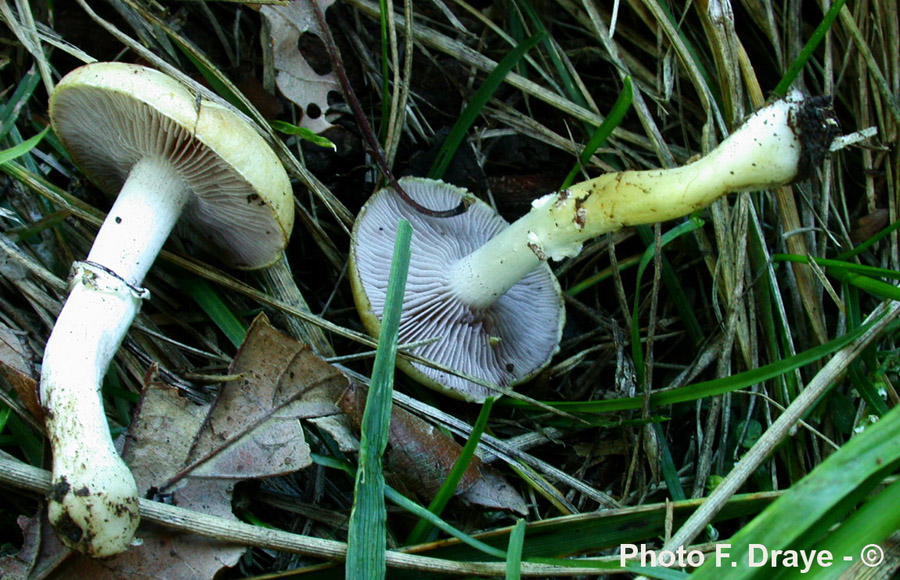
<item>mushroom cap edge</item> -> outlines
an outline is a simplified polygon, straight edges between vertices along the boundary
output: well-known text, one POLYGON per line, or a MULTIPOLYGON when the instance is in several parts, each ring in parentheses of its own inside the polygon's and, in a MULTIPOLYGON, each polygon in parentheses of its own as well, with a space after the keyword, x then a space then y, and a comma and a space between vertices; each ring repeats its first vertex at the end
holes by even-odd
MULTIPOLYGON (((550 284, 543 291, 551 296, 555 311, 552 315, 552 330, 546 334, 546 345, 541 347, 542 353, 523 370, 515 369, 515 375, 502 382, 500 386, 508 387, 527 381, 544 369, 558 350, 558 345, 565 321, 565 312, 560 285, 546 262, 542 264, 527 277, 537 278, 550 284)), ((395 195, 389 187, 376 192, 360 210, 353 228, 349 265, 351 287, 360 317, 367 331, 373 336, 378 336, 381 325, 379 316, 366 289, 366 285, 360 272, 358 252, 360 243, 359 234, 367 215, 380 196, 395 195)), ((498 396, 496 391, 406 359, 398 358, 397 367, 421 384, 455 398, 473 402, 481 402, 489 396, 498 396), (467 389, 454 388, 446 383, 470 385, 467 389)), ((400 180, 400 184, 413 198, 427 206, 441 209, 434 198, 421 199, 422 187, 427 190, 436 186, 445 194, 444 199, 437 201, 453 208, 463 196, 472 196, 465 190, 438 180, 406 177, 400 180)), ((413 222, 420 220, 439 220, 441 224, 448 224, 444 220, 469 220, 475 212, 481 212, 485 216, 491 216, 493 231, 485 234, 485 240, 467 240, 476 244, 465 252, 471 251, 509 224, 486 203, 476 199, 467 212, 452 218, 432 218, 419 213, 398 201, 399 207, 409 208, 403 216, 413 222)), ((422 223, 412 223, 414 244, 418 229, 422 230, 422 223)), ((453 368, 453 365, 432 355, 431 359, 453 368)), ((414 274, 419 268, 411 263, 410 273, 414 274)), ((392 247, 395 230, 388 233, 392 247)), ((401 334, 400 343, 409 342, 401 334)), ((507 294, 513 293, 519 282, 507 294)))
MULTIPOLYGON (((66 116, 65 109, 72 101, 86 98, 96 106, 96 95, 111 95, 110 99, 143 105, 146 110, 154 112, 195 137, 204 148, 227 165, 235 183, 242 182, 248 186, 241 199, 230 200, 227 211, 217 213, 213 208, 220 200, 189 204, 182 219, 200 226, 188 228, 182 223, 178 230, 189 232, 230 266, 242 269, 253 269, 268 266, 278 260, 292 230, 294 218, 292 188, 285 169, 272 149, 248 121, 231 109, 218 103, 198 98, 191 90, 175 79, 155 69, 139 65, 115 62, 97 62, 77 67, 62 78, 50 98, 51 122, 56 133, 85 175, 110 195, 116 195, 131 165, 117 169, 118 174, 112 178, 107 168, 117 155, 136 163, 135 154, 105 153, 102 148, 122 139, 121 135, 103 140, 94 139, 86 145, 80 143, 78 133, 87 129, 83 120, 73 115, 66 116), (254 235, 251 224, 230 222, 234 213, 259 220, 262 235, 254 235), (196 235, 208 223, 207 219, 219 224, 219 230, 206 235, 196 235), (260 250, 246 248, 257 238, 265 238, 266 246, 260 250), (238 232, 242 239, 232 242, 228 237, 238 232), (99 161, 89 158, 97 153, 106 158, 99 161), (72 94, 72 90, 84 92, 81 96, 72 94)), ((96 125, 106 122, 101 111, 95 111, 91 117, 96 125)), ((199 186, 224 197, 207 183, 200 182, 199 186)))

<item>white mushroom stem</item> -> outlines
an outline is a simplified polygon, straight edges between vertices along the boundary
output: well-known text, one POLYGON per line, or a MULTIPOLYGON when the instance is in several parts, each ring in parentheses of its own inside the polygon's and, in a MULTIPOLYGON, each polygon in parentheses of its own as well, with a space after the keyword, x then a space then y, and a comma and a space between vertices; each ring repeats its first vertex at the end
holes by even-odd
POLYGON ((796 125, 798 114, 806 100, 796 94, 761 109, 705 157, 685 166, 667 170, 628 171, 606 174, 536 200, 530 212, 512 224, 476 251, 454 264, 449 272, 455 294, 473 308, 486 308, 546 258, 558 260, 579 254, 583 242, 599 235, 627 226, 661 222, 686 215, 709 204, 729 192, 766 189, 791 182, 799 176, 803 144, 796 125))
POLYGON ((45 347, 40 383, 41 401, 47 412, 46 425, 53 454, 53 489, 50 495, 49 518, 65 543, 94 557, 105 557, 121 552, 130 546, 139 521, 137 489, 132 474, 115 450, 105 416, 100 391, 102 380, 112 359, 146 296, 140 285, 191 195, 172 166, 153 158, 145 158, 135 165, 97 236, 86 261, 75 264, 70 293, 45 347))

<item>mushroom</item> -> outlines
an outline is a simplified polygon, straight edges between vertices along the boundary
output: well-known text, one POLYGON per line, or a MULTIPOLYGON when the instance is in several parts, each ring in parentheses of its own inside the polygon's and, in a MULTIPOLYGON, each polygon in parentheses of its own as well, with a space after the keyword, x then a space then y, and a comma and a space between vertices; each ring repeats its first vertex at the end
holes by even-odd
POLYGON ((140 284, 177 221, 183 232, 194 237, 229 266, 245 269, 261 268, 279 260, 293 224, 293 202, 290 182, 276 155, 249 123, 227 107, 205 100, 161 72, 141 66, 118 63, 92 63, 72 71, 60 81, 50 99, 50 119, 55 132, 82 172, 108 194, 119 193, 85 260, 74 263, 69 294, 47 342, 42 363, 40 390, 53 457, 48 513, 58 536, 65 544, 94 557, 112 556, 130 546, 139 521, 137 491, 134 479, 113 446, 100 395, 100 385, 111 360, 148 293, 140 284))
MULTIPOLYGON (((563 319, 561 293, 547 265, 548 259, 559 260, 579 254, 584 241, 623 227, 664 221, 690 214, 729 192, 766 189, 792 182, 821 161, 839 129, 828 99, 805 97, 796 92, 759 110, 707 156, 678 168, 609 173, 537 199, 529 212, 509 226, 487 206, 479 202, 459 217, 439 219, 421 215, 402 204, 388 187, 373 195, 358 215, 351 245, 351 279, 358 310, 369 332, 377 333, 382 309, 386 266, 397 220, 405 217, 413 226, 410 277, 405 297, 399 337, 401 344, 436 338, 437 342, 414 348, 412 353, 504 388, 526 380, 544 367, 557 350, 563 319)), ((403 362, 401 368, 429 386, 467 400, 482 401, 491 391, 483 386, 417 362, 403 362)), ((438 209, 454 207, 468 193, 438 181, 405 179, 400 185, 421 204, 438 209)))
MULTIPOLYGON (((532 376, 543 368, 557 348, 565 318, 561 289, 547 262, 539 263, 504 294, 486 306, 473 306, 456 296, 449 273, 452 267, 507 228, 509 224, 488 205, 459 188, 439 181, 419 178, 401 178, 398 183, 410 197, 428 208, 454 208, 464 199, 471 204, 466 212, 452 217, 436 218, 420 213, 386 188, 370 198, 357 217, 351 237, 350 269, 353 294, 365 326, 373 336, 377 336, 383 310, 397 221, 402 218, 410 222, 413 232, 410 248, 410 265, 399 329, 400 343, 411 343, 440 336, 442 340, 415 347, 416 354, 497 385, 505 386, 532 376)), ((461 377, 414 362, 398 359, 399 367, 424 384, 453 396, 480 401, 493 394, 490 389, 461 377)))

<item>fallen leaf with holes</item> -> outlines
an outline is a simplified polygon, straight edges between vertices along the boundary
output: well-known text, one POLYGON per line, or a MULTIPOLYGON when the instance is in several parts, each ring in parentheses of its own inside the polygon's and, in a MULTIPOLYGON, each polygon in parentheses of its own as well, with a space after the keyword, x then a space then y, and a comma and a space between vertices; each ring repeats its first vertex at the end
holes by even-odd
MULTIPOLYGON (((392 409, 388 446, 384 456, 385 474, 391 484, 401 490, 414 493, 429 501, 435 497, 462 451, 462 446, 446 434, 415 415, 394 405, 392 409)), ((466 469, 457 487, 455 495, 462 501, 479 506, 510 511, 523 516, 527 510, 524 500, 504 479, 499 473, 483 463, 478 457, 473 457, 466 469)), ((356 384, 350 384, 339 401, 340 407, 348 416, 352 424, 359 428, 365 406, 367 388, 356 384)))
MULTIPOLYGON (((304 114, 299 125, 319 134, 333 125, 325 119, 328 108, 328 94, 333 91, 340 92, 340 86, 333 72, 322 75, 318 74, 299 50, 298 45, 303 35, 310 34, 320 37, 320 31, 311 4, 312 0, 296 0, 285 6, 268 5, 261 7, 260 11, 264 18, 265 28, 263 34, 275 73, 275 83, 282 94, 299 107, 304 114)), ((335 0, 318 0, 323 14, 335 0)))
POLYGON ((5 556, 0 559, 0 579, 48 578, 66 557, 69 552, 56 538, 45 512, 42 508, 37 516, 33 517, 18 516, 17 523, 22 533, 24 541, 22 546, 18 553, 5 556))

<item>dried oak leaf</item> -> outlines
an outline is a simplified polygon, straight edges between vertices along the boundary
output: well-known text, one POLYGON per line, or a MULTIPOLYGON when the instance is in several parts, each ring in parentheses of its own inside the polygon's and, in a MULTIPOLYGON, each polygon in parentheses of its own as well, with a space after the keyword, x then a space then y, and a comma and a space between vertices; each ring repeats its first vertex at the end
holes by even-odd
POLYGON ((309 346, 291 338, 272 327, 264 315, 260 315, 254 322, 231 368, 231 373, 241 375, 241 379, 226 384, 208 416, 203 430, 193 444, 190 455, 194 476, 206 476, 211 473, 218 477, 259 477, 251 471, 257 465, 269 475, 292 472, 306 466, 311 462, 299 420, 332 415, 339 412, 335 404, 318 396, 319 391, 340 392, 350 383, 340 371, 313 353, 309 346), (229 448, 229 454, 223 457, 219 450, 229 448), (250 464, 242 459, 253 460, 250 464))
POLYGON ((276 74, 275 81, 281 93, 300 108, 304 114, 299 125, 318 134, 331 127, 325 116, 328 109, 328 94, 333 91, 340 92, 341 88, 333 72, 318 74, 299 50, 298 45, 302 36, 309 34, 317 36, 321 34, 311 5, 312 1, 318 1, 323 14, 335 0, 296 0, 285 6, 268 5, 261 7, 260 11, 264 18, 265 29, 263 33, 264 40, 271 50, 272 62, 276 74))
POLYGON ((37 375, 33 364, 34 356, 23 336, 19 333, 0 322, 0 377, 14 389, 20 400, 32 415, 39 421, 43 422, 44 412, 39 401, 37 375))
POLYGON ((0 577, 4 580, 15 580, 47 577, 49 572, 53 572, 60 563, 67 555, 69 551, 58 541, 48 520, 44 509, 40 509, 35 517, 18 516, 17 522, 24 539, 23 545, 17 553, 0 558, 0 577))
MULTIPOLYGON (((161 383, 154 371, 147 374, 141 400, 124 445, 123 456, 131 468, 141 494, 204 513, 234 519, 231 507, 233 488, 239 479, 280 475, 306 467, 312 462, 299 419, 338 411, 336 405, 304 401, 302 396, 322 387, 345 389, 348 381, 336 369, 312 353, 307 346, 275 330, 262 315, 255 320, 229 371, 242 377, 224 384, 215 402, 200 406, 179 395, 176 389, 161 383)), ((143 543, 115 557, 100 561, 73 553, 47 577, 56 578, 88 578, 92 580, 182 578, 211 578, 224 568, 234 566, 245 551, 245 547, 145 524, 137 532, 143 543)), ((53 535, 46 541, 57 542, 53 535)))
MULTIPOLYGON (((415 415, 394 405, 392 409, 388 445, 384 458, 386 476, 392 484, 401 489, 415 493, 427 500, 433 499, 447 478, 463 447, 446 434, 415 415)), ((473 457, 457 487, 455 495, 462 501, 488 508, 506 510, 523 515, 527 513, 525 502, 515 489, 510 486, 499 473, 483 463, 478 457, 473 457)), ((365 405, 367 388, 352 382, 338 402, 358 430, 365 405)))

